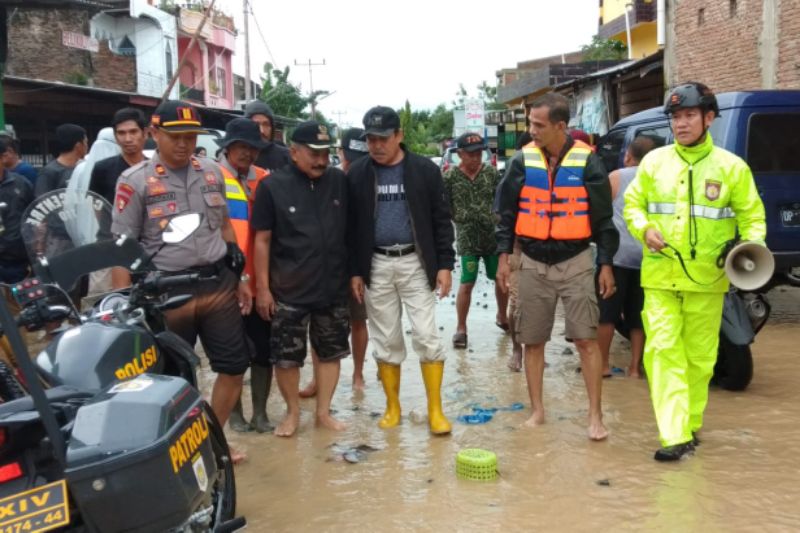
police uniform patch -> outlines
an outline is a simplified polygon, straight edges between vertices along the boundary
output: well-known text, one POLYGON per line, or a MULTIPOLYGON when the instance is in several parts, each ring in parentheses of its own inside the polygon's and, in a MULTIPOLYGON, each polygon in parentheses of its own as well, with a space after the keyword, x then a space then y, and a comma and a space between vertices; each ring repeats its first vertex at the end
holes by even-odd
POLYGON ((167 209, 168 209, 170 213, 175 213, 177 210, 177 203, 175 202, 169 202, 167 205, 167 209))
POLYGON ((166 168, 161 164, 159 163, 155 165, 155 169, 158 175, 161 176, 166 176, 167 174, 166 168))
POLYGON ((147 184, 147 192, 148 196, 155 196, 164 194, 168 192, 166 185, 157 180, 156 182, 147 184))
POLYGON ((718 199, 720 195, 721 191, 721 182, 713 180, 705 180, 705 194, 706 198, 710 201, 714 201, 718 199))
POLYGON ((218 182, 216 175, 212 172, 207 172, 205 175, 205 181, 210 185, 216 185, 218 182))
POLYGON ((176 197, 176 192, 166 192, 156 195, 148 195, 146 199, 146 204, 149 205, 170 201, 175 201, 176 197))
POLYGON ((157 183, 159 182, 158 178, 157 178, 154 176, 149 176, 146 180, 146 181, 148 184, 157 183))
POLYGON ((132 186, 126 183, 120 183, 117 188, 115 200, 115 205, 120 213, 123 211, 130 201, 131 197, 134 195, 135 191, 132 186))
POLYGON ((165 215, 165 211, 163 207, 159 206, 148 206, 148 217, 152 219, 156 218, 160 218, 165 215))

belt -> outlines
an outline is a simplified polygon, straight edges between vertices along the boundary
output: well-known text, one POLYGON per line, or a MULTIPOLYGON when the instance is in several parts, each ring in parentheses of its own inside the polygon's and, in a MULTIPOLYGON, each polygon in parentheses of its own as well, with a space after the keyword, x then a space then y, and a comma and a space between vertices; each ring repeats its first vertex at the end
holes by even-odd
POLYGON ((376 247, 374 248, 374 252, 380 254, 392 257, 401 257, 415 252, 415 245, 410 245, 404 248, 396 249, 391 249, 376 247))
POLYGON ((206 265, 197 266, 175 273, 196 273, 203 277, 211 277, 220 274, 226 267, 225 259, 224 257, 214 263, 206 265))

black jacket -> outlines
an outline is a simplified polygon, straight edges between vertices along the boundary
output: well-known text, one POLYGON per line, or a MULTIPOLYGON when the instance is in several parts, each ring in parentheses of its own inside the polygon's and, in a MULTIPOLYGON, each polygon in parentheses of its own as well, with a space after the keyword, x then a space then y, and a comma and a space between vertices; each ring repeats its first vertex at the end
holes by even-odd
MULTIPOLYGON (((573 257, 588 247, 592 239, 597 245, 597 263, 611 265, 619 243, 619 236, 613 222, 613 210, 610 186, 606 170, 601 161, 596 154, 590 154, 584 172, 584 185, 588 194, 592 235, 590 239, 571 240, 539 239, 519 237, 520 247, 525 254, 535 260, 549 264, 556 264, 573 257)), ((519 196, 525 181, 525 167, 522 151, 516 153, 510 161, 498 191, 498 203, 500 219, 496 229, 496 238, 498 246, 498 253, 512 253, 515 236, 515 229, 519 203, 519 196)), ((567 141, 559 158, 559 163, 575 142, 568 136, 567 141)))
POLYGON ((277 171, 291 162, 288 148, 273 141, 260 151, 260 152, 254 164, 271 172, 277 171))
MULTIPOLYGON (((449 205, 446 197, 440 170, 431 160, 408 151, 403 147, 405 154, 403 161, 404 184, 417 254, 423 264, 431 289, 435 289, 438 270, 453 270, 455 257, 453 246, 454 234, 449 205)), ((350 251, 350 276, 361 276, 369 286, 375 236, 376 186, 377 174, 372 157, 362 157, 351 166, 348 173, 350 216, 348 232, 350 251)))
POLYGON ((0 168, 0 175, 5 174, 0 184, 0 202, 7 204, 4 211, 0 215, 0 264, 14 264, 27 263, 28 257, 21 233, 22 216, 33 200, 33 187, 27 179, 20 175, 0 168))

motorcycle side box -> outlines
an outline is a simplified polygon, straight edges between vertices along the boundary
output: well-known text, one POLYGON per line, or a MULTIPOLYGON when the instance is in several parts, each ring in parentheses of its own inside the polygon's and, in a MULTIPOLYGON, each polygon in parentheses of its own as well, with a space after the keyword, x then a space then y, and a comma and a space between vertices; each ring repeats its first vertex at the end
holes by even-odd
POLYGON ((90 322, 70 329, 61 334, 48 345, 36 358, 35 363, 50 386, 65 385, 91 390, 100 390, 115 382, 135 377, 146 372, 155 373, 163 373, 165 363, 163 356, 158 350, 154 337, 142 329, 123 325, 94 323, 90 322))
POLYGON ((213 454, 209 424, 199 393, 181 378, 155 375, 144 375, 109 387, 78 410, 68 447, 66 476, 69 490, 77 505, 84 522, 95 530, 105 532, 143 532, 164 531, 183 524, 201 504, 216 477, 216 465, 213 454))

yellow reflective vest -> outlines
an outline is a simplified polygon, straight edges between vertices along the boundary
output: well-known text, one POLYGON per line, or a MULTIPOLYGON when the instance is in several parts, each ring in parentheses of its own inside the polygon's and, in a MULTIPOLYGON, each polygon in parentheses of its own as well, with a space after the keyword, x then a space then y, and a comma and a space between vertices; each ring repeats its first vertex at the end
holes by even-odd
POLYGON ((632 235, 644 243, 645 230, 654 227, 660 231, 665 241, 678 250, 683 258, 687 270, 696 283, 686 275, 674 251, 668 247, 663 250, 664 254, 650 252, 645 244, 641 273, 641 285, 645 288, 701 292, 726 292, 730 284, 717 262, 727 242, 735 238, 737 225, 741 240, 764 242, 766 235, 765 212, 750 169, 740 157, 714 145, 709 132, 704 141, 696 146, 688 147, 676 144, 659 148, 648 153, 641 162, 635 178, 625 192, 624 218, 632 235), (695 251, 695 257, 690 256, 693 247, 695 251), (690 176, 692 184, 691 195, 689 186, 690 176))

